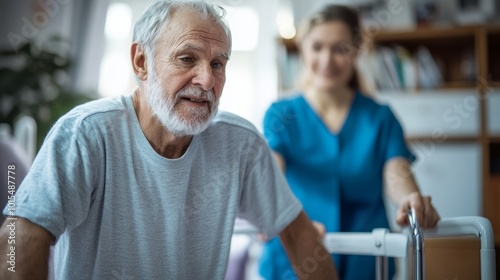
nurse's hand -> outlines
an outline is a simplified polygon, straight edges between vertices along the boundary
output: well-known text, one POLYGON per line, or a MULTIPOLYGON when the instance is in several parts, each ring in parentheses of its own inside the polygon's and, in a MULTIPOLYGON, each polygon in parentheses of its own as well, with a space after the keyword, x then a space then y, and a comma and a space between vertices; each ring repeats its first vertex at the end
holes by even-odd
POLYGON ((409 209, 414 208, 416 213, 418 222, 422 228, 426 229, 435 227, 440 219, 440 217, 435 209, 431 203, 431 196, 422 196, 417 192, 413 192, 408 195, 402 199, 398 210, 396 214, 396 222, 401 226, 407 226, 409 222, 407 212, 409 209))

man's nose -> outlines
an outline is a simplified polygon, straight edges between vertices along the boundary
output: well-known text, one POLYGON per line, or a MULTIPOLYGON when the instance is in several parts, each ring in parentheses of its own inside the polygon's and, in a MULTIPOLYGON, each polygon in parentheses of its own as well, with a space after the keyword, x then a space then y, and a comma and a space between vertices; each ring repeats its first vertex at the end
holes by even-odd
POLYGON ((210 90, 214 87, 215 81, 211 65, 209 64, 204 64, 206 63, 199 65, 196 70, 196 75, 193 79, 193 84, 196 85, 200 86, 203 90, 210 90))

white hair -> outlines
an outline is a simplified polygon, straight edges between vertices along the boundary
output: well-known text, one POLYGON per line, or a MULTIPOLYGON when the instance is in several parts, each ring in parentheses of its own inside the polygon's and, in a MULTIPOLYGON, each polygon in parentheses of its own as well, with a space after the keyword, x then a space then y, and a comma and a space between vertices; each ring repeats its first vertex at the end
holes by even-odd
POLYGON ((229 56, 231 51, 231 33, 228 24, 224 18, 226 13, 225 9, 218 5, 208 3, 203 0, 162 0, 151 5, 141 16, 135 24, 133 32, 133 41, 138 43, 144 47, 148 62, 150 65, 154 65, 154 52, 156 42, 162 30, 168 23, 175 10, 183 8, 188 8, 193 9, 198 12, 202 17, 214 19, 224 30, 229 42, 229 56))

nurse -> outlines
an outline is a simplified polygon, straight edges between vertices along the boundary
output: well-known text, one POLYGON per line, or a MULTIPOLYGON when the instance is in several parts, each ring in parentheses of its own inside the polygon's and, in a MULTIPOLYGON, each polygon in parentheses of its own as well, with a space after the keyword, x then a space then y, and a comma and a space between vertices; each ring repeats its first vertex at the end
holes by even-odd
MULTIPOLYGON (((395 218, 398 225, 407 225, 406 210, 412 207, 416 209, 419 222, 425 228, 434 227, 440 218, 433 206, 429 196, 422 196, 412 174, 410 165, 415 158, 406 145, 402 129, 389 107, 379 104, 359 91, 354 65, 361 42, 360 26, 357 13, 349 8, 337 5, 329 5, 306 20, 301 27, 296 38, 303 62, 301 85, 302 91, 298 96, 276 102, 268 110, 264 119, 264 134, 295 195, 301 200, 305 211, 311 219, 317 221, 318 230, 330 232, 370 232, 375 228, 389 228, 383 200, 384 192, 399 209, 395 218)), ((278 239, 272 239, 265 244, 259 270, 264 279, 295 279, 295 275, 289 263, 278 239)), ((365 256, 334 255, 334 259, 341 280, 373 279, 375 274, 375 257, 365 256)), ((390 272, 394 273, 394 263, 390 261, 390 272)))

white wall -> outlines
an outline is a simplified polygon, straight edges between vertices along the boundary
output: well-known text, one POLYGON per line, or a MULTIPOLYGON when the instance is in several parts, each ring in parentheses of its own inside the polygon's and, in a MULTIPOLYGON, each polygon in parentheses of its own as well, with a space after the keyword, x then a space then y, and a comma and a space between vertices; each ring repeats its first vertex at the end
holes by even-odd
MULTIPOLYGON (((221 100, 221 108, 225 110, 231 111, 248 119, 261 130, 263 116, 272 101, 276 100, 278 95, 277 52, 277 40, 278 36, 276 20, 276 15, 278 8, 278 1, 258 0, 254 1, 246 0, 220 0, 219 3, 224 6, 229 8, 234 7, 250 7, 257 11, 259 18, 259 26, 258 43, 256 49, 250 52, 243 52, 235 53, 233 50, 233 56, 228 64, 226 85, 221 100), (232 104, 237 105, 233 109, 223 105, 230 103, 230 98, 232 104), (241 96, 242 92, 245 96, 241 96)), ((230 26, 233 33, 239 31, 230 26)))

